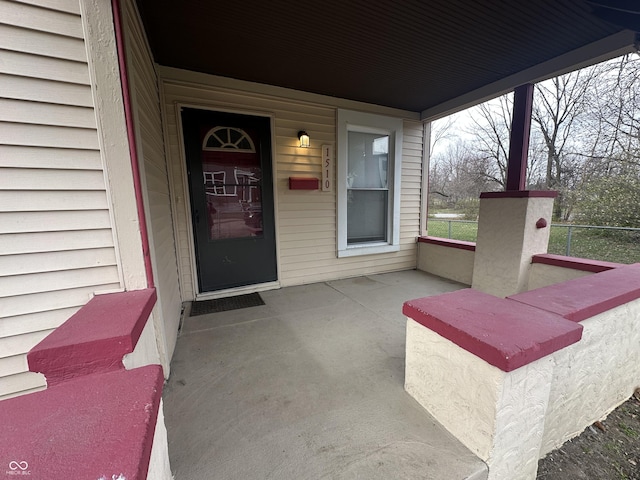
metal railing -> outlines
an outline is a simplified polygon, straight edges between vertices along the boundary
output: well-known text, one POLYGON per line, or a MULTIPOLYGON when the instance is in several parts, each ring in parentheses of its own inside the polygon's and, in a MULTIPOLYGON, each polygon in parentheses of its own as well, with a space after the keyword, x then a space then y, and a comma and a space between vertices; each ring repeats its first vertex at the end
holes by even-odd
MULTIPOLYGON (((640 228, 612 227, 584 225, 558 224, 552 224, 551 228, 548 253, 622 263, 633 263, 640 262, 640 228)), ((431 236, 476 242, 477 236, 477 221, 429 218, 427 224, 428 234, 431 236)))

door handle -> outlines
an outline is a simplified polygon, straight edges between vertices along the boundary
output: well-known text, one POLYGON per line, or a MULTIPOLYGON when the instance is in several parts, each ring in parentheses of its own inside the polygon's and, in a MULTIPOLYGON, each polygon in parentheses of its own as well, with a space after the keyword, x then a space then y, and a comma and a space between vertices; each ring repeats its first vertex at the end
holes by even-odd
POLYGON ((199 210, 196 209, 194 213, 194 217, 196 224, 199 224, 200 219, 199 218, 199 210))

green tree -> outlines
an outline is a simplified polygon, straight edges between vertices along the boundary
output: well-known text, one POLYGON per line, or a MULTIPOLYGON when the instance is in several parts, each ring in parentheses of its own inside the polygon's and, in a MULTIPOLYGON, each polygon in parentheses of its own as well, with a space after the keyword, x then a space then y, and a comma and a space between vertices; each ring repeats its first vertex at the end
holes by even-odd
POLYGON ((581 224, 640 228, 640 188, 640 178, 637 171, 620 175, 600 177, 588 183, 581 192, 579 202, 580 207, 575 219, 581 224))

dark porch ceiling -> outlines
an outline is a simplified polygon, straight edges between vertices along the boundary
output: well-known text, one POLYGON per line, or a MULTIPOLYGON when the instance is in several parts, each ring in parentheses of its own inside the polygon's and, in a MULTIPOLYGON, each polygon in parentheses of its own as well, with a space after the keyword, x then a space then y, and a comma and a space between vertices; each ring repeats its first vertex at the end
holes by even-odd
MULTIPOLYGON (((555 58, 617 34, 640 17, 632 11, 613 10, 581 0, 428 0, 319 0, 314 2, 247 0, 208 1, 204 0, 137 0, 156 62, 162 65, 415 111, 428 110, 479 89, 490 96, 545 74, 545 70, 531 70, 518 77, 519 73, 555 58), (515 75, 511 85, 494 83, 515 75)), ((600 0, 598 4, 617 3, 638 5, 636 1, 600 0)), ((566 69, 566 59, 549 68, 566 69)), ((634 35, 628 34, 623 41, 632 45, 634 35)), ((594 57, 603 54, 590 46, 594 57)))

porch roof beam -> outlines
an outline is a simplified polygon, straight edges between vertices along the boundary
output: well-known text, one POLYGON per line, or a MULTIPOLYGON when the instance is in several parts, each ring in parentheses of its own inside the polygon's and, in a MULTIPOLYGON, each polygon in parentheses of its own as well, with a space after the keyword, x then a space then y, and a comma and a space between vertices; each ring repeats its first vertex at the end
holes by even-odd
POLYGON ((625 54, 637 51, 639 43, 638 34, 629 30, 625 30, 598 41, 572 51, 507 77, 422 111, 421 116, 422 121, 433 121, 510 92, 520 85, 528 83, 536 83, 625 54))

